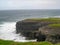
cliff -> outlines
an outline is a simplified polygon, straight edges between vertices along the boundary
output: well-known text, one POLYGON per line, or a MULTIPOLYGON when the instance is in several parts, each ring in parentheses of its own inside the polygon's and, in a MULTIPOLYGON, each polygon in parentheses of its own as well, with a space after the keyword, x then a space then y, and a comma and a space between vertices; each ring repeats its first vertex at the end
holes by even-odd
POLYGON ((21 33, 24 36, 27 37, 27 39, 37 39, 37 41, 45 41, 45 40, 48 40, 48 37, 49 37, 49 39, 52 39, 50 38, 51 36, 54 36, 54 33, 55 35, 60 35, 60 28, 56 28, 56 27, 60 27, 59 24, 60 24, 60 18, 42 18, 41 20, 40 18, 26 19, 25 20, 19 21, 16 23, 16 33, 21 33), (54 24, 56 25, 54 26, 54 24), (56 33, 56 32, 58 32, 56 33), (54 31, 55 30, 55 31, 54 31), (49 36, 48 35, 49 35, 49 36), (43 38, 44 37, 44 38, 43 38))

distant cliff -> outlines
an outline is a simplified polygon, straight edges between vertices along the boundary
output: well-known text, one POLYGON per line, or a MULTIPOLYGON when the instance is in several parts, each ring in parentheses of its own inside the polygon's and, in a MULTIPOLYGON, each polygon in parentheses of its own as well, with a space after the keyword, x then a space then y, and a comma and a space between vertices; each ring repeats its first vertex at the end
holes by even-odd
MULTIPOLYGON (((16 33, 21 33, 23 36, 27 37, 27 39, 36 39, 37 38, 38 41, 41 41, 41 39, 48 40, 49 39, 50 40, 51 38, 47 38, 53 36, 54 33, 55 35, 60 35, 60 31, 59 30, 60 30, 60 28, 59 28, 60 26, 58 26, 60 24, 60 18, 42 18, 41 20, 40 18, 35 18, 35 19, 25 19, 25 20, 19 21, 16 23, 16 33), (54 26, 55 28, 53 28, 53 24, 55 24, 55 26, 54 26), (58 30, 57 33, 55 32, 56 30, 58 30), (56 28, 57 26, 58 28, 56 28), (46 32, 45 30, 47 30, 46 32), (43 38, 44 36, 45 38, 43 38), (46 34, 49 33, 49 34, 46 34), (50 26, 52 26, 50 27, 50 26), (51 28, 52 28, 52 29, 51 28), (54 30, 55 30, 55 31, 54 30), (52 35, 51 34, 52 34, 52 35), (48 35, 49 35, 49 36, 48 35), (42 37, 42 38, 41 38, 42 37)), ((58 36, 57 36, 58 37, 58 36)), ((55 39, 55 38, 54 38, 55 39)), ((52 41, 51 41, 52 42, 52 41)))

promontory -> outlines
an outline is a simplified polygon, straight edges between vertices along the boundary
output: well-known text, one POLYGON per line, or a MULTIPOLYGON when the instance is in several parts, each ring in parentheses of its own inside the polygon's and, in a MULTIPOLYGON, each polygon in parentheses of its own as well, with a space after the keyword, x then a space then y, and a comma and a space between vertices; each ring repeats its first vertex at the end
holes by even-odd
POLYGON ((49 41, 54 43, 59 42, 60 42, 60 18, 33 18, 31 19, 25 19, 21 21, 18 21, 16 24, 16 33, 21 33, 24 37, 25 35, 26 39, 37 39, 37 41, 49 41))

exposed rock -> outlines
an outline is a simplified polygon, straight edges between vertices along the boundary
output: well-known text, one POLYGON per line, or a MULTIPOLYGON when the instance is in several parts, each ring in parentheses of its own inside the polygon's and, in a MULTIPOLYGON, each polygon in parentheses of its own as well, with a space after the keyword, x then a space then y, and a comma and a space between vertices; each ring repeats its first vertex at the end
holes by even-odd
POLYGON ((37 41, 49 41, 54 43, 59 42, 60 42, 60 28, 54 28, 47 25, 52 24, 59 24, 60 23, 60 19, 56 18, 58 19, 53 18, 51 19, 47 20, 49 19, 36 20, 32 20, 28 19, 20 21, 19 20, 16 24, 16 33, 20 33, 28 39, 37 39, 37 41))
POLYGON ((40 33, 46 35, 46 41, 49 41, 55 43, 60 42, 60 27, 53 27, 48 26, 40 28, 39 27, 39 31, 42 32, 40 33))
POLYGON ((51 24, 51 22, 42 22, 38 21, 40 22, 36 21, 30 21, 32 20, 28 21, 30 20, 25 20, 21 21, 18 21, 16 24, 16 31, 17 33, 24 32, 36 31, 41 27, 45 26, 49 24, 51 24))

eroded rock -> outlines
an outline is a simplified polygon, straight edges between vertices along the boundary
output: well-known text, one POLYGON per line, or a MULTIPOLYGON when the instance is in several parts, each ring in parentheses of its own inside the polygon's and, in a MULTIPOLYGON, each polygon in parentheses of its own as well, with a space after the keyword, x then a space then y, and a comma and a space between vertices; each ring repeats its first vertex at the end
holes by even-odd
POLYGON ((60 42, 60 28, 55 28, 47 26, 50 24, 56 24, 60 23, 58 20, 60 19, 57 20, 53 19, 52 22, 49 18, 50 21, 47 20, 46 22, 46 20, 42 21, 43 20, 38 21, 32 20, 26 20, 18 21, 16 24, 16 33, 20 33, 28 39, 37 39, 37 41, 49 41, 54 43, 59 42, 60 42))

